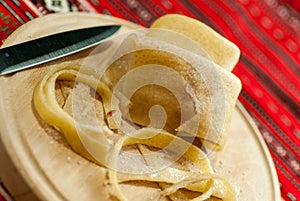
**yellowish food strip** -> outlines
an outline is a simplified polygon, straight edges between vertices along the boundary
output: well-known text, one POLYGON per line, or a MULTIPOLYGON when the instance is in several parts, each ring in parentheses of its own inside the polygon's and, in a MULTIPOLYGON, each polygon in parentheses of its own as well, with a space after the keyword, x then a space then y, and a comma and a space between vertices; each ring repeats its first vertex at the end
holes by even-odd
MULTIPOLYGON (((102 162, 105 161, 105 153, 110 149, 111 143, 105 138, 101 135, 93 135, 97 137, 98 160, 94 159, 82 144, 82 139, 85 139, 86 135, 80 132, 89 132, 83 127, 81 128, 75 125, 74 119, 60 107, 56 100, 55 93, 55 84, 58 79, 66 80, 70 80, 74 81, 78 76, 79 65, 73 64, 64 64, 55 69, 47 74, 43 79, 36 87, 34 93, 33 99, 35 107, 40 116, 50 125, 54 126, 62 132, 73 149, 84 157, 97 163, 103 165, 102 162)), ((104 85, 98 84, 97 80, 93 79, 86 75, 80 76, 81 81, 91 86, 95 86, 102 95, 104 101, 104 107, 106 111, 110 111, 110 105, 105 103, 110 103, 111 91, 104 85)), ((90 134, 94 132, 93 130, 90 130, 90 134)))
POLYGON ((161 17, 156 20, 151 26, 151 28, 164 29, 177 32, 185 35, 195 41, 206 52, 215 63, 221 66, 230 71, 234 68, 239 59, 240 52, 237 46, 219 34, 211 28, 205 24, 195 19, 190 18, 179 14, 169 14, 161 17))
MULTIPOLYGON (((131 175, 120 173, 118 178, 117 172, 113 169, 118 169, 116 160, 122 147, 126 145, 139 144, 143 144, 152 146, 153 144, 158 148, 165 148, 168 144, 172 143, 175 137, 173 135, 165 133, 160 133, 154 129, 150 129, 146 128, 139 131, 132 137, 122 137, 117 143, 110 159, 110 166, 115 168, 109 170, 109 177, 117 197, 121 200, 127 201, 118 184, 118 182, 126 181, 139 180, 163 182, 174 184, 162 191, 162 195, 166 196, 170 195, 182 188, 197 192, 201 192, 203 194, 192 200, 197 201, 203 201, 212 196, 221 198, 225 201, 236 201, 236 192, 229 182, 218 176, 213 173, 210 167, 208 159, 205 157, 203 152, 199 152, 195 146, 191 145, 189 150, 183 155, 194 162, 200 167, 203 172, 186 172, 168 167, 159 171, 148 174, 135 174, 131 175), (148 135, 153 136, 153 132, 157 133, 154 138, 147 139, 148 135), (197 152, 197 157, 190 157, 193 155, 197 152)), ((178 138, 177 138, 183 144, 187 143, 178 138)), ((178 145, 178 142, 174 143, 178 145)))

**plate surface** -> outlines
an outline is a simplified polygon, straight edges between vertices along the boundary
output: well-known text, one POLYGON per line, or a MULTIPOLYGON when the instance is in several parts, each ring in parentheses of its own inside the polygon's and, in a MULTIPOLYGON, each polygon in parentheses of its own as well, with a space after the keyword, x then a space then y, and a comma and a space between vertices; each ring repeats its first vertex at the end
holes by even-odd
MULTIPOLYGON (((32 95, 34 86, 51 67, 57 63, 70 60, 82 63, 91 50, 87 50, 43 65, 43 68, 35 68, 17 73, 11 76, 0 77, 0 120, 1 124, 0 131, 0 141, 3 145, 0 149, 1 166, 0 171, 2 179, 17 200, 38 200, 37 196, 42 200, 56 201, 65 200, 72 201, 87 200, 92 201, 107 198, 108 195, 99 190, 103 184, 105 173, 104 169, 85 160, 70 150, 60 137, 49 127, 41 122, 32 105, 32 95)), ((217 173, 225 177, 231 182, 240 188, 239 200, 244 201, 265 200, 280 201, 279 183, 273 163, 264 141, 244 108, 238 103, 234 113, 230 133, 224 148, 220 153, 210 153, 209 157, 217 173)), ((122 24, 121 33, 140 28, 138 25, 119 19, 107 16, 95 14, 80 14, 70 13, 68 14, 52 14, 33 20, 17 29, 5 42, 3 46, 7 46, 52 33, 102 24, 122 24)))

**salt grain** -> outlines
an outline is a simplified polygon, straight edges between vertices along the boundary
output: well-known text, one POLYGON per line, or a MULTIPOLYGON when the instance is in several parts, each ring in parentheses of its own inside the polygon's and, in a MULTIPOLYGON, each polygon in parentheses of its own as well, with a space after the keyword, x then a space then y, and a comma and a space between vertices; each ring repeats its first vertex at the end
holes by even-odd
POLYGON ((69 155, 67 158, 68 163, 69 162, 71 161, 71 157, 69 155))

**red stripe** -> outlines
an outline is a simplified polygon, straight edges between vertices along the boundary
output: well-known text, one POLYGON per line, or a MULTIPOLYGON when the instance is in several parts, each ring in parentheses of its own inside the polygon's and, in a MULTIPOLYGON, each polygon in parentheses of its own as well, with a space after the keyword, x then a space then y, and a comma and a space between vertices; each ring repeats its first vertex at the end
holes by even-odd
POLYGON ((146 27, 149 27, 156 17, 152 11, 151 12, 151 8, 149 9, 142 4, 138 1, 128 0, 119 0, 121 6, 126 9, 131 13, 135 13, 132 16, 138 23, 146 27))
MULTIPOLYGON (((279 71, 274 72, 268 69, 270 68, 265 68, 266 71, 270 74, 277 75, 280 70, 281 73, 278 74, 284 74, 286 75, 286 79, 282 79, 282 78, 276 80, 276 82, 280 84, 280 87, 284 89, 288 92, 289 92, 289 95, 299 102, 300 102, 300 91, 297 87, 300 83, 299 75, 297 76, 294 71, 287 67, 290 65, 284 61, 279 54, 264 43, 264 41, 260 40, 255 40, 260 38, 261 37, 257 37, 257 31, 261 30, 261 32, 264 36, 268 36, 269 34, 268 40, 270 40, 275 49, 280 48, 285 54, 288 58, 289 60, 293 62, 295 66, 298 66, 298 63, 294 60, 295 56, 291 58, 291 52, 286 49, 286 45, 283 45, 286 43, 287 37, 284 36, 285 39, 283 39, 282 43, 277 43, 279 42, 274 40, 274 37, 270 37, 270 32, 272 32, 276 29, 279 29, 278 23, 273 23, 274 28, 270 31, 268 33, 268 30, 261 28, 259 28, 263 26, 256 26, 257 30, 255 35, 252 35, 250 31, 249 33, 250 37, 251 41, 252 41, 256 42, 256 46, 260 47, 265 54, 268 55, 269 60, 274 64, 272 65, 275 69, 279 71), (287 87, 289 83, 284 83, 285 80, 285 82, 292 81, 294 85, 293 87, 287 87)), ((248 17, 251 18, 251 14, 247 11, 250 9, 243 9, 242 12, 244 13, 248 13, 248 17)), ((258 19, 254 18, 253 24, 256 24, 257 21, 260 21, 258 17, 257 16, 258 19)), ((262 13, 266 9, 260 9, 262 13)), ((277 20, 273 19, 272 19, 273 22, 277 20)), ((296 41, 299 40, 298 38, 296 41)), ((245 20, 244 23, 246 23, 245 20)))
POLYGON ((108 9, 111 13, 111 14, 120 18, 128 20, 139 24, 143 26, 144 26, 144 23, 139 19, 125 7, 115 0, 110 0, 112 1, 103 1, 103 5, 104 3, 108 8, 108 9))
POLYGON ((4 7, 4 5, 0 3, 0 8, 1 14, 2 12, 4 16, 7 16, 12 19, 9 20, 9 22, 1 22, 2 26, 3 24, 8 25, 14 24, 12 25, 14 26, 10 28, 16 28, 20 26, 21 25, 22 25, 16 17, 4 7))
POLYGON ((291 7, 295 9, 295 11, 299 12, 300 10, 300 1, 298 0, 279 0, 280 3, 281 1, 281 3, 291 7))
MULTIPOLYGON (((209 13, 208 15, 208 13, 212 7, 207 7, 205 8, 201 7, 204 12, 205 10, 205 12, 210 18, 214 19, 214 22, 219 25, 221 20, 222 22, 223 20, 224 19, 219 19, 219 15, 213 12, 213 14, 209 13)), ((227 35, 232 36, 234 38, 236 37, 236 33, 231 34, 233 35, 228 34, 228 32, 226 32, 227 36, 226 34, 227 38, 229 36, 227 35)), ((226 27, 224 28, 223 29, 223 30, 227 28, 226 23, 223 23, 222 26, 219 27, 226 27)), ((251 86, 248 87, 250 87, 249 90, 251 90, 251 86)), ((285 180, 285 182, 288 182, 288 180, 285 180)), ((253 57, 255 58, 254 54, 253 57)), ((298 140, 295 141, 298 142, 298 140)), ((201 3, 200 1, 199 3, 201 3)), ((265 123, 267 123, 266 121, 265 123)), ((254 79, 255 81, 255 78, 254 79)))
POLYGON ((1 194, 0 192, 0 201, 7 201, 1 194))
MULTIPOLYGON (((245 68, 239 68, 239 72, 244 76, 240 76, 240 78, 244 84, 244 89, 250 96, 254 98, 258 105, 271 117, 276 117, 277 115, 284 114, 288 116, 288 117, 291 116, 284 107, 284 106, 276 101, 263 86, 260 82, 257 81, 255 76, 245 68), (268 104, 268 100, 272 102, 278 109, 278 110, 275 114, 271 109, 268 104), (258 97, 257 95, 253 89, 257 89, 261 91, 263 95, 262 97, 258 97)), ((300 157, 300 150, 298 149, 297 149, 300 145, 299 139, 298 139, 293 135, 292 131, 287 128, 287 126, 283 125, 279 118, 275 118, 271 119, 282 129, 282 131, 288 134, 288 138, 292 140, 288 142, 272 128, 273 132, 277 133, 277 135, 285 145, 288 148, 295 154, 299 157, 300 157)), ((293 123, 297 122, 292 120, 294 118, 290 118, 293 123)), ((299 127, 299 123, 297 123, 296 127, 299 127)))
POLYGON ((85 0, 83 5, 82 2, 77 0, 71 0, 76 6, 77 7, 79 11, 90 12, 94 12, 101 13, 103 9, 100 5, 101 4, 97 5, 92 1, 90 0, 85 0))
MULTIPOLYGON (((265 44, 260 41, 257 41, 258 37, 253 36, 249 30, 248 24, 241 18, 234 18, 230 16, 231 19, 227 19, 225 22, 225 17, 220 17, 219 12, 232 13, 229 7, 226 11, 222 10, 218 10, 214 11, 209 8, 214 8, 210 4, 206 8, 204 4, 202 9, 211 17, 218 26, 223 28, 222 29, 228 38, 235 42, 240 48, 242 52, 246 54, 251 56, 267 73, 273 77, 276 82, 282 88, 292 97, 300 103, 300 92, 298 88, 297 88, 300 84, 299 79, 293 74, 289 74, 284 76, 286 71, 279 71, 277 63, 271 61, 273 60, 268 59, 267 55, 273 57, 271 58, 278 61, 275 62, 279 62, 280 55, 275 56, 270 54, 269 50, 265 44), (237 31, 234 33, 232 33, 236 25, 237 22, 243 31, 243 35, 241 32, 237 31), (274 72, 269 70, 270 67, 273 67, 274 72), (259 50, 261 54, 257 54, 259 50), (292 83, 288 82, 292 81, 292 83)), ((285 64, 283 69, 286 69, 287 64, 285 64)), ((209 1, 212 3, 214 1, 209 1)), ((218 9, 217 7, 213 9, 218 9)))
POLYGON ((188 9, 182 6, 180 1, 172 0, 165 0, 159 1, 161 0, 156 0, 156 3, 162 7, 168 13, 177 13, 182 14, 186 16, 193 17, 195 17, 188 9))
MULTIPOLYGON (((149 10, 153 10, 152 11, 156 18, 165 14, 166 14, 166 11, 159 5, 154 2, 155 1, 149 0, 144 0, 146 1, 141 1, 139 2, 149 10)), ((160 0, 159 2, 161 2, 160 0)))
POLYGON ((3 182, 0 180, 0 201, 11 201, 12 199, 11 195, 10 195, 5 187, 3 182))
POLYGON ((101 4, 105 9, 109 11, 111 15, 119 18, 126 19, 126 17, 120 13, 117 9, 113 8, 115 7, 113 6, 107 1, 103 0, 99 0, 99 4, 101 4))
MULTIPOLYGON (((293 192, 294 195, 299 196, 299 190, 295 187, 295 183, 298 183, 299 186, 299 181, 297 180, 294 182, 293 182, 289 179, 292 178, 296 179, 298 177, 293 177, 286 171, 284 167, 287 166, 282 162, 284 162, 282 159, 278 158, 274 152, 274 150, 270 149, 270 152, 273 160, 274 160, 277 171, 278 176, 279 180, 282 184, 281 193, 282 191, 282 197, 286 199, 287 198, 286 193, 289 192, 293 192)), ((242 97, 240 97, 240 100, 245 107, 249 109, 249 111, 253 111, 255 110, 250 103, 246 102, 248 101, 242 97)), ((260 119, 259 117, 254 114, 253 114, 255 118, 260 119)), ((272 136, 272 133, 269 134, 272 136)))
POLYGON ((279 4, 279 5, 283 5, 285 7, 290 8, 291 11, 292 9, 295 13, 295 15, 299 15, 300 13, 300 0, 277 0, 279 4))
MULTIPOLYGON (((220 26, 218 27, 225 27, 223 30, 226 34, 226 36, 232 40, 239 46, 243 53, 245 52, 252 55, 253 58, 257 58, 257 55, 253 54, 257 52, 258 51, 253 50, 248 50, 249 47, 254 45, 253 44, 249 42, 252 40, 256 41, 256 37, 252 37, 252 35, 250 35, 250 37, 245 39, 242 41, 241 42, 239 38, 236 38, 236 35, 241 35, 241 37, 244 37, 240 34, 234 33, 232 33, 233 28, 228 27, 228 25, 228 23, 224 22, 223 21, 224 18, 220 18, 217 12, 212 14, 207 14, 210 16, 214 19, 214 22, 220 26), (248 41, 249 46, 244 46, 243 44, 247 42, 248 41), (229 36, 233 36, 235 38, 233 38, 229 36), (229 28, 227 29, 225 28, 227 27, 229 28)), ((201 8, 207 12, 209 11, 214 12, 209 9, 213 6, 208 6, 210 7, 201 8)), ((299 97, 295 95, 295 91, 294 93, 289 93, 295 98, 299 97)), ((259 59, 258 61, 260 64, 260 66, 264 64, 265 63, 261 63, 259 59)), ((245 22, 238 22, 238 24, 245 24, 245 22)), ((250 31, 245 30, 245 34, 250 31)), ((276 75, 281 75, 281 73, 277 73, 276 75)), ((286 88, 285 85, 280 85, 285 88, 286 88)), ((265 45, 260 45, 263 47, 265 47, 265 45)), ((241 21, 239 20, 235 18, 236 20, 237 21, 241 21)), ((286 78, 284 79, 280 79, 283 80, 287 80, 286 78)), ((226 11, 229 13, 230 13, 230 11, 226 11)), ((295 86, 294 89, 297 89, 295 86)), ((254 48, 255 49, 256 49, 255 45, 254 48)), ((294 79, 292 80, 296 80, 298 79, 294 79)), ((291 88, 290 86, 289 90, 291 88)))
MULTIPOLYGON (((21 13, 25 13, 27 12, 31 14, 33 18, 39 17, 39 14, 37 13, 28 6, 24 1, 20 1, 20 6, 17 7, 23 12, 21 13)), ((25 15, 27 19, 28 22, 28 19, 31 20, 26 14, 25 15)))
MULTIPOLYGON (((274 157, 275 164, 277 168, 276 167, 277 171, 278 179, 280 180, 283 185, 282 184, 281 190, 284 192, 290 192, 295 196, 299 196, 299 193, 300 189, 296 187, 293 183, 296 183, 290 181, 289 176, 290 178, 292 177, 295 181, 297 177, 293 177, 284 171, 284 166, 282 165, 282 161, 277 157, 275 156, 277 155, 272 154, 272 157, 274 157)), ((298 184, 299 186, 299 183, 298 184)))
MULTIPOLYGON (((277 163, 275 164, 278 171, 279 173, 280 171, 283 176, 284 177, 279 177, 279 179, 284 185, 291 186, 295 189, 297 190, 296 185, 295 187, 296 182, 299 186, 299 183, 297 179, 299 177, 287 166, 286 161, 276 155, 275 150, 270 149, 270 152, 274 161, 277 163), (295 180, 292 183, 291 179, 295 180)), ((265 119, 259 114, 261 113, 256 112, 252 105, 247 100, 242 97, 241 96, 240 100, 244 106, 248 108, 253 116, 258 119, 265 125, 267 125, 267 122, 263 120, 265 119)), ((271 131, 270 134, 272 136, 276 133, 269 127, 268 129, 271 131)), ((282 145, 283 147, 285 146, 283 145, 282 145)), ((284 191, 287 192, 289 191, 284 191)))
POLYGON ((138 18, 136 14, 130 11, 130 9, 126 8, 128 7, 123 4, 123 3, 118 0, 110 0, 112 1, 108 1, 112 4, 113 2, 115 7, 116 5, 118 12, 122 12, 128 14, 126 15, 125 15, 128 20, 135 22, 143 26, 147 25, 139 18, 138 18))
POLYGON ((9 12, 8 12, 6 8, 0 3, 0 12, 2 16, 0 19, 0 26, 1 30, 0 35, 0 46, 3 42, 3 40, 7 38, 9 34, 13 32, 16 28, 20 26, 22 24, 9 12))
MULTIPOLYGON (((289 57, 289 59, 293 61, 298 67, 300 69, 298 65, 299 64, 300 58, 288 49, 286 44, 289 38, 290 39, 291 39, 300 45, 299 41, 300 39, 298 33, 297 34, 291 33, 291 29, 287 29, 286 26, 287 25, 286 21, 283 22, 281 17, 278 16, 278 6, 274 7, 274 8, 267 5, 266 5, 264 1, 257 1, 256 4, 261 6, 262 7, 261 11, 264 16, 268 16, 272 22, 271 32, 266 27, 262 26, 261 27, 267 37, 268 36, 273 41, 275 45, 286 53, 285 56, 289 57), (274 34, 277 34, 273 32, 276 30, 282 30, 283 33, 282 38, 276 38, 274 34), (262 9, 264 8, 268 7, 267 8, 269 9, 262 9)), ((253 18, 253 19, 257 19, 252 15, 249 13, 251 12, 247 12, 249 16, 253 18)), ((248 11, 250 6, 251 5, 247 5, 248 11)), ((257 20, 254 21, 258 21, 259 17, 257 20)))
MULTIPOLYGON (((276 94, 272 94, 270 91, 265 88, 261 81, 260 82, 254 74, 249 80, 253 80, 251 85, 246 86, 246 82, 244 80, 244 88, 254 95, 255 99, 260 106, 271 116, 276 117, 280 114, 284 114, 291 121, 291 125, 286 124, 281 120, 279 118, 275 118, 279 121, 276 122, 279 127, 288 129, 283 131, 287 132, 289 131, 293 138, 293 134, 294 128, 299 128, 300 126, 299 120, 293 115, 290 111, 280 100, 276 99, 276 94), (270 104, 271 102, 271 107, 267 104, 269 100, 270 104), (274 105, 273 109, 272 105, 274 105)), ((240 75, 240 79, 244 74, 247 69, 238 68, 236 71, 240 75)), ((295 138, 295 140, 299 141, 299 139, 295 138)))
POLYGON ((80 2, 75 0, 74 3, 79 9, 83 11, 88 12, 91 10, 95 10, 100 13, 109 14, 116 17, 124 19, 126 19, 126 17, 120 13, 120 11, 115 9, 114 6, 110 5, 108 1, 100 0, 96 2, 98 2, 97 6, 92 0, 88 0, 84 3, 87 3, 89 7, 89 8, 84 7, 80 2))
MULTIPOLYGON (((276 132, 271 128, 273 127, 269 126, 267 121, 265 121, 261 114, 256 111, 255 110, 251 104, 244 99, 240 97, 240 101, 247 107, 249 111, 251 111, 252 116, 253 116, 263 123, 270 132, 268 133, 272 136, 276 134, 276 132)), ((282 168, 286 173, 290 177, 295 179, 299 177, 299 170, 296 174, 295 170, 290 167, 290 164, 286 164, 289 162, 287 161, 286 161, 284 157, 278 157, 274 151, 276 150, 272 150, 270 149, 270 151, 272 154, 272 158, 275 159, 274 155, 275 156, 276 155, 277 159, 283 164, 282 167, 282 168)), ((275 141, 279 144, 281 144, 281 147, 285 148, 287 152, 289 151, 282 141, 275 141)), ((297 159, 294 155, 293 158, 294 160, 295 158, 297 162, 297 159)), ((271 148, 270 144, 268 144, 270 148, 271 148)), ((274 141, 274 138, 273 139, 274 141)), ((296 181, 297 183, 297 180, 296 181)))
MULTIPOLYGON (((277 7, 275 8, 269 6, 263 1, 257 1, 253 0, 248 2, 247 4, 233 4, 242 10, 240 12, 244 14, 242 18, 244 17, 249 19, 253 25, 255 25, 257 29, 259 29, 264 36, 269 37, 267 38, 274 43, 271 45, 274 45, 284 51, 289 58, 289 59, 293 61, 295 65, 298 65, 299 59, 297 59, 296 55, 291 54, 292 52, 287 48, 286 43, 288 39, 291 39, 299 44, 299 39, 300 39, 297 35, 291 34, 290 29, 286 29, 286 20, 283 25, 281 19, 277 14, 277 7), (282 39, 275 39, 274 34, 274 30, 278 30, 276 29, 282 30, 284 35, 283 34, 282 39), (263 26, 263 24, 268 24, 261 21, 268 21, 268 18, 271 22, 270 27, 266 26, 263 26), (254 13, 258 12, 256 15, 254 13), (256 12, 253 10, 257 10, 256 12)), ((226 7, 226 3, 224 6, 226 7)), ((300 69, 299 65, 298 68, 300 69)))
MULTIPOLYGON (((274 161, 278 163, 276 163, 278 179, 280 180, 283 185, 281 187, 281 192, 286 192, 281 194, 281 196, 286 200, 290 200, 292 199, 288 198, 286 193, 289 192, 293 194, 296 198, 300 196, 299 191, 295 186, 287 177, 285 173, 281 170, 282 168, 281 161, 274 157, 274 161)), ((274 156, 273 154, 272 156, 274 156)))
MULTIPOLYGON (((204 8, 202 7, 203 10, 205 10, 211 18, 216 19, 213 21, 221 27, 223 27, 227 24, 226 23, 220 24, 222 23, 222 19, 218 17, 217 13, 212 12, 212 13, 208 13, 211 10, 207 7, 208 8, 204 8), (212 14, 216 15, 214 16, 212 16, 212 14)), ((256 55, 251 53, 256 51, 247 51, 247 49, 245 46, 242 51, 242 53, 248 53, 248 55, 251 55, 252 60, 255 60, 257 62, 258 66, 265 66, 265 64, 256 59, 256 55)), ((291 119, 292 120, 296 120, 294 121, 298 122, 297 118, 292 115, 289 112, 288 115, 291 119)), ((238 66, 235 71, 238 75, 237 70, 241 67, 239 66, 238 66)), ((278 103, 278 107, 282 107, 279 105, 281 105, 279 101, 278 103)), ((228 28, 229 32, 230 31, 234 29, 228 28)), ((256 77, 252 79, 256 80, 258 78, 256 77)), ((226 29, 223 30, 227 32, 225 33, 228 33, 226 29)), ((275 98, 277 95, 278 94, 274 94, 275 98)), ((251 85, 249 89, 250 91, 251 89, 251 85)), ((262 102, 262 105, 264 105, 264 102, 262 102)), ((293 98, 295 98, 294 95, 293 98)), ((298 123, 297 125, 299 126, 298 123)), ((252 37, 251 39, 253 39, 252 37)))
POLYGON ((41 14, 38 10, 34 10, 34 6, 31 2, 23 1, 22 2, 22 7, 23 9, 21 10, 26 10, 26 9, 31 13, 33 17, 37 18, 37 17, 41 16, 41 14))
POLYGON ((19 9, 19 6, 18 6, 11 1, 5 1, 8 6, 15 12, 16 12, 21 19, 25 22, 29 21, 27 16, 19 9))

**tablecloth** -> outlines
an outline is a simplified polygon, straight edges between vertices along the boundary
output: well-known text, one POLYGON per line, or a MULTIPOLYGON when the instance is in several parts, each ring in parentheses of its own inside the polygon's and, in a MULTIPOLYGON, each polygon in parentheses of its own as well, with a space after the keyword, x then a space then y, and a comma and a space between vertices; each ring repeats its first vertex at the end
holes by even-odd
MULTIPOLYGON (((233 72, 242 80, 243 88, 239 100, 246 108, 255 122, 268 146, 275 165, 280 183, 282 199, 294 201, 300 200, 300 89, 300 0, 294 0, 178 0, 112 0, 108 1, 99 0, 0 0, 0 44, 19 26, 37 17, 55 12, 82 12, 101 13, 125 19, 147 27, 157 18, 167 13, 180 13, 198 19, 207 24, 224 36, 235 43, 241 49, 241 58, 233 72)), ((9 200, 9 193, 2 187, 0 191, 0 201, 9 200)))

